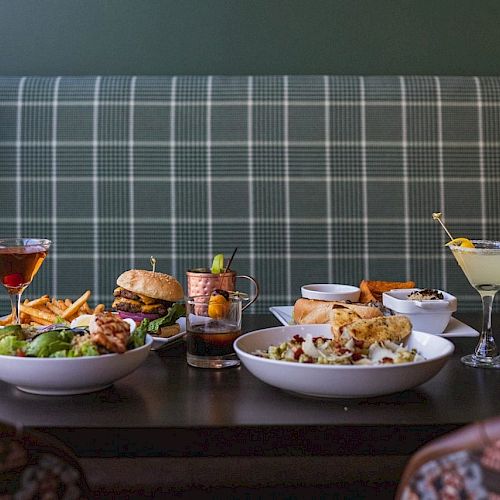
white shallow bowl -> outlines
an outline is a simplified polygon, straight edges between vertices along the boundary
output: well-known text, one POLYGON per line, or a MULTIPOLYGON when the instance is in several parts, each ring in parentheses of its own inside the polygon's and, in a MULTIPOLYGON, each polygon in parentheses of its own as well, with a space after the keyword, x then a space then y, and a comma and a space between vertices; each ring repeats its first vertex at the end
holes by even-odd
POLYGON ((443 299, 420 301, 408 299, 408 294, 421 289, 415 288, 410 289, 397 289, 383 293, 382 300, 384 305, 396 313, 405 315, 409 318, 415 330, 421 331, 433 334, 439 334, 443 333, 450 321, 453 312, 457 311, 457 301, 456 297, 442 290, 437 290, 443 294, 443 299))
POLYGON ((72 395, 93 392, 106 388, 116 381, 130 374, 146 360, 153 342, 152 337, 148 335, 144 346, 126 352, 122 354, 109 354, 92 357, 64 358, 39 358, 21 357, 0 355, 0 379, 15 386, 20 390, 31 393, 45 395, 72 395))
POLYGON ((411 363, 392 365, 320 365, 297 363, 267 359, 251 354, 257 350, 267 349, 269 345, 276 345, 298 334, 302 336, 308 335, 331 337, 330 325, 299 325, 277 327, 254 331, 243 335, 234 342, 236 352, 244 366, 255 376, 266 383, 284 390, 305 395, 326 398, 360 398, 384 395, 398 392, 413 388, 427 381, 437 374, 454 351, 454 345, 448 339, 417 331, 412 332, 406 344, 410 348, 414 348, 427 359, 411 363))
POLYGON ((324 300, 328 301, 339 300, 349 300, 353 302, 357 302, 360 295, 360 289, 357 287, 349 285, 337 284, 309 284, 301 287, 301 293, 303 298, 318 300, 324 300))

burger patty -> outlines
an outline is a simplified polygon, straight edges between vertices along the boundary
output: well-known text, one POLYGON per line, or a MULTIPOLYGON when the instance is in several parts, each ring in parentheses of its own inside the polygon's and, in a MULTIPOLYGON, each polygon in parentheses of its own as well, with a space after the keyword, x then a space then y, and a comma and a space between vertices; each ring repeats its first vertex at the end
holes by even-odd
POLYGON ((117 287, 112 294, 116 297, 122 297, 127 298, 133 300, 140 301, 141 299, 138 295, 133 292, 128 290, 121 287, 117 287))
POLYGON ((138 313, 157 314, 161 316, 165 315, 167 313, 169 306, 162 303, 156 303, 147 305, 138 301, 124 298, 123 297, 119 297, 115 299, 112 305, 113 308, 120 311, 134 313, 138 313))
POLYGON ((115 299, 111 307, 124 312, 137 313, 157 314, 161 316, 165 315, 172 304, 172 302, 142 296, 131 291, 118 286, 113 293, 115 299))
MULTIPOLYGON (((117 287, 113 292, 114 297, 122 297, 128 299, 146 303, 141 296, 131 291, 121 287, 117 287)), ((168 308, 172 306, 173 302, 168 301, 160 299, 152 298, 147 301, 147 303, 162 304, 168 308)))

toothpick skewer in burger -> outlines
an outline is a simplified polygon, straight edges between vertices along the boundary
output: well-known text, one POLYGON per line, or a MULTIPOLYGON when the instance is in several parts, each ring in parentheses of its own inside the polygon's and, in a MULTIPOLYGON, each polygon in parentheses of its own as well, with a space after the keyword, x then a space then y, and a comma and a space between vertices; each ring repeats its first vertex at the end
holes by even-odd
POLYGON ((114 291, 114 301, 112 306, 123 319, 131 318, 138 324, 147 318, 152 324, 156 320, 163 318, 154 334, 163 337, 168 337, 174 335, 180 331, 180 327, 176 322, 179 316, 176 302, 183 299, 183 288, 175 277, 162 273, 136 269, 132 269, 121 274, 117 279, 117 287, 114 291))

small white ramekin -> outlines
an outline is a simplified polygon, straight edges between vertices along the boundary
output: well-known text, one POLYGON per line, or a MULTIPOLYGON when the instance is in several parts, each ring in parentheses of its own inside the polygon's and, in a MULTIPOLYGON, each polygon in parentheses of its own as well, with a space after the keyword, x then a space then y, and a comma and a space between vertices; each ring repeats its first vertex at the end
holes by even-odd
POLYGON ((349 301, 356 302, 359 300, 360 292, 360 288, 354 286, 341 284, 309 284, 301 287, 302 298, 305 298, 317 300, 334 301, 349 301))
POLYGON ((414 330, 435 334, 440 334, 444 332, 450 320, 452 313, 457 310, 457 299, 452 295, 440 290, 437 290, 443 295, 443 299, 431 300, 413 300, 408 298, 408 295, 415 291, 421 289, 413 288, 411 289, 397 289, 383 293, 382 300, 383 304, 394 312, 408 317, 412 323, 414 330))

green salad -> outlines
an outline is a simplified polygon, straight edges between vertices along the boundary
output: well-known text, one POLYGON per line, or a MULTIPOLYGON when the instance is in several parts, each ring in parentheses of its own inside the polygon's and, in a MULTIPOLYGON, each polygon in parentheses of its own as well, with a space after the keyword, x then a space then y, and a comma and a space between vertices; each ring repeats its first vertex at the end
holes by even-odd
MULTIPOLYGON (((67 324, 56 324, 40 329, 17 325, 7 326, 0 330, 0 355, 45 358, 70 358, 88 356, 97 356, 112 353, 98 338, 90 333, 88 328, 72 328, 67 324)), ((126 342, 126 350, 134 349, 144 345, 147 332, 147 328, 139 326, 131 333, 126 342)))

